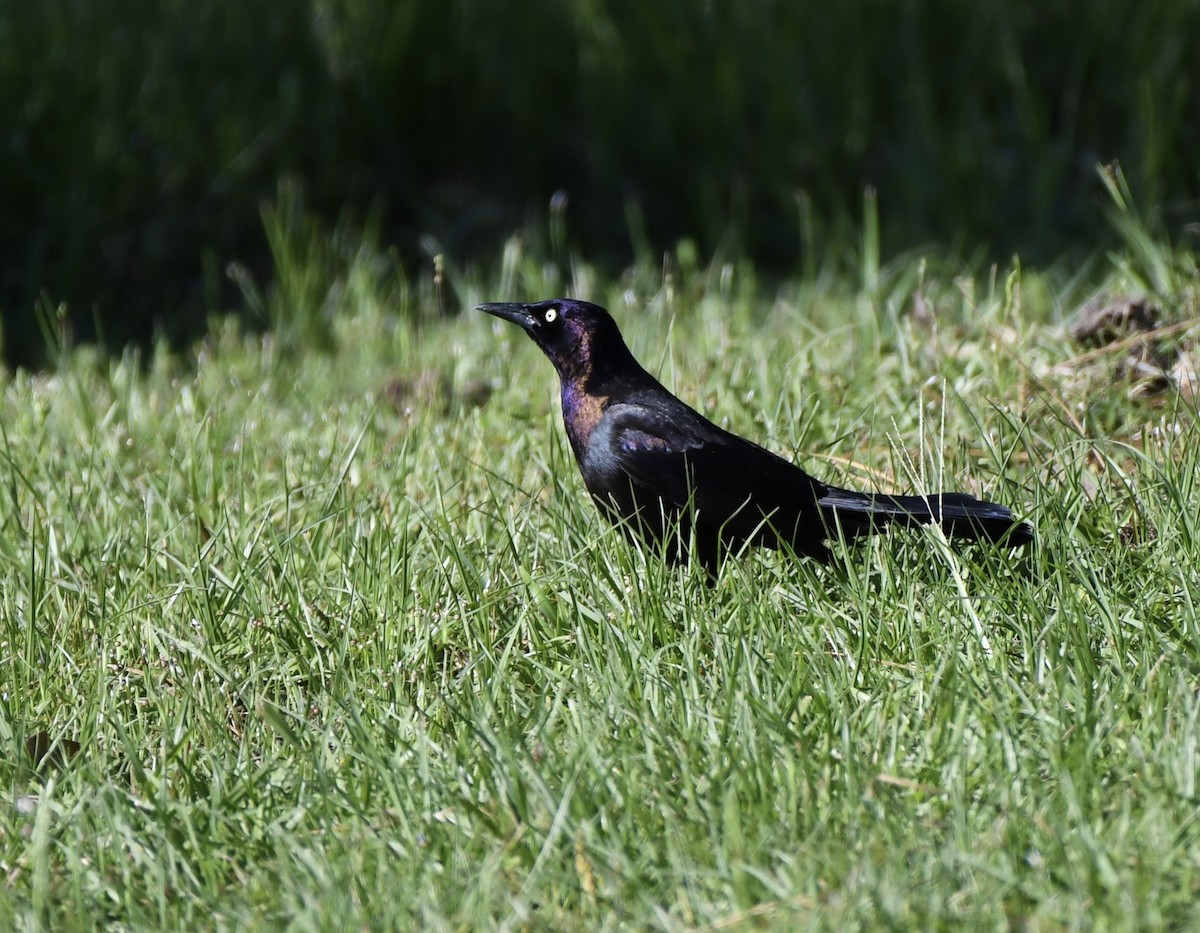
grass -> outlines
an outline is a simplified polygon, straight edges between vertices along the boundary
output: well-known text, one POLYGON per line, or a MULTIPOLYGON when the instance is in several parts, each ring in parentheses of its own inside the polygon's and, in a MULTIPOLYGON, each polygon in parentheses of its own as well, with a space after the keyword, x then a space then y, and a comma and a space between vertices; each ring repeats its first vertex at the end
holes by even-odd
MULTIPOLYGON (((191 355, 111 358, 67 348, 49 374, 7 373, 0 415, 0 779, 12 799, 0 809, 0 924, 6 928, 773 928, 1184 928, 1199 922, 1200 826, 1197 791, 1200 511, 1194 406, 1178 395, 1138 398, 1062 337, 1061 318, 1087 296, 1051 277, 1013 271, 950 281, 908 260, 870 269, 861 291, 820 283, 769 291, 740 265, 588 288, 613 308, 637 356, 704 412, 839 481, 901 489, 963 488, 1015 506, 1038 526, 1038 543, 1021 555, 947 544, 937 533, 892 534, 840 552, 832 568, 758 552, 730 565, 715 588, 626 544, 587 503, 562 433, 551 367, 517 331, 470 313, 447 319, 392 316, 367 276, 341 291, 326 352, 297 349, 220 322, 191 355)), ((507 294, 465 285, 464 302, 538 292, 543 270, 512 255, 507 294)))

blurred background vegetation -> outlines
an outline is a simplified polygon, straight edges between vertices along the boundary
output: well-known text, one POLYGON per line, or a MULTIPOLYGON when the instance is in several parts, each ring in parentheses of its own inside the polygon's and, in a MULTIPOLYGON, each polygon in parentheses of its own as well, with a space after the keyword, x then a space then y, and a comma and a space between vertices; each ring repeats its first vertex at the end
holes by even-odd
POLYGON ((252 307, 286 250, 336 231, 366 231, 400 276, 431 275, 435 254, 460 267, 494 264, 503 240, 522 229, 555 260, 578 251, 614 270, 690 239, 703 255, 737 255, 783 277, 817 268, 856 234, 866 190, 873 189, 885 254, 926 246, 1005 259, 1016 250, 1028 264, 1096 252, 1114 238, 1095 165, 1119 160, 1137 204, 1171 236, 1180 236, 1200 194, 1200 4, 1194 0, 1014 3, 999 0, 809 3, 792 0, 527 0, 519 5, 483 0, 280 0, 258 4, 229 0, 43 0, 0 7, 0 302, 4 354, 10 364, 37 364, 54 323, 113 348, 157 334, 178 338, 201 332, 212 311, 252 307))

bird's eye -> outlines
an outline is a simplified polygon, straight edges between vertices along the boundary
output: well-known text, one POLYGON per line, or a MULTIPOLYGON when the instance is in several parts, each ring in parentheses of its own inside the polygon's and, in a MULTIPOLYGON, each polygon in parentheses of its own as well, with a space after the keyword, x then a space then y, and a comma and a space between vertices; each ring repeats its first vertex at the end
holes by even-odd
POLYGON ((557 319, 558 313, 556 308, 550 307, 544 313, 544 321, 548 324, 552 323, 557 319))

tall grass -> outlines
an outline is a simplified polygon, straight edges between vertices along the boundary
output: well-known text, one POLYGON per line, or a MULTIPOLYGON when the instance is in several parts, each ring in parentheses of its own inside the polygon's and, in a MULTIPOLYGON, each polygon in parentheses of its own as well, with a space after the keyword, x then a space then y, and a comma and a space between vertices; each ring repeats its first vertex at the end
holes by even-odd
POLYGON ((1120 159, 1137 202, 1175 238, 1194 211, 1196 172, 1197 6, 1187 0, 1157 4, 1054 5, 1031 12, 1003 3, 807 4, 532 2, 516 10, 477 0, 432 4, 295 0, 262 5, 50 0, 0 9, 0 108, 8 134, 0 150, 0 248, 8 259, 0 273, 5 352, 10 361, 35 362, 42 338, 29 313, 37 301, 66 302, 79 337, 101 335, 117 350, 131 338, 202 333, 208 313, 241 304, 244 290, 223 274, 231 260, 262 284, 271 267, 260 224, 260 203, 273 198, 281 177, 293 177, 324 226, 377 212, 383 243, 397 243, 408 273, 432 261, 420 244, 428 233, 458 265, 477 263, 527 220, 543 227, 544 207, 558 193, 558 241, 616 268, 693 239, 703 260, 748 258, 777 271, 820 268, 855 244, 863 190, 874 189, 884 258, 925 243, 1006 260, 1013 250, 1036 263, 1111 243, 1094 164, 1120 159))

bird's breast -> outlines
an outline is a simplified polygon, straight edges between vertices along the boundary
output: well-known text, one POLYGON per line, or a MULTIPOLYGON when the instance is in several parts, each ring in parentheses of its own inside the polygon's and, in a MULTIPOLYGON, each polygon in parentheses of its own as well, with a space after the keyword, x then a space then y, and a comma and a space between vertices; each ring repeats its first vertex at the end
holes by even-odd
POLYGON ((562 396, 564 423, 570 441, 577 458, 582 458, 586 452, 592 434, 602 418, 609 403, 609 396, 587 393, 577 386, 564 386, 562 396))

